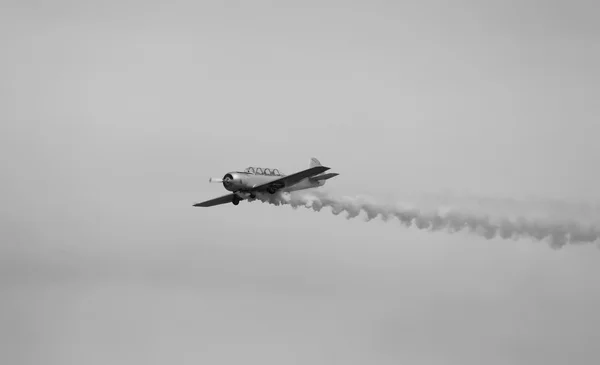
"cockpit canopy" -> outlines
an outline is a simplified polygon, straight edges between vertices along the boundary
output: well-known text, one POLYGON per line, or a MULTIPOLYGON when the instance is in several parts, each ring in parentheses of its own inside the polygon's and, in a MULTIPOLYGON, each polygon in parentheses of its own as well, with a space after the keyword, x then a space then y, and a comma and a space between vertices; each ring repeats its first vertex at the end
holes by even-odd
POLYGON ((278 176, 283 176, 279 171, 278 169, 263 168, 257 167, 249 167, 244 170, 244 172, 251 174, 259 175, 278 176))

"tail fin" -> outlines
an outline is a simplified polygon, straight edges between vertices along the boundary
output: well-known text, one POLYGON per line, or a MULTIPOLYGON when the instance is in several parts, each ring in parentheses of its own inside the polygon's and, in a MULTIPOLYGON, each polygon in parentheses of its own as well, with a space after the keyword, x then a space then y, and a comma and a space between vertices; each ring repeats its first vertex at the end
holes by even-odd
MULTIPOLYGON (((320 173, 309 178, 309 182, 310 181, 314 183, 318 183, 320 187, 321 186, 325 184, 325 180, 329 179, 338 175, 340 174, 336 173, 320 173)), ((309 168, 317 167, 318 166, 322 166, 320 162, 315 158, 314 157, 310 159, 309 168)))
POLYGON ((317 166, 321 166, 321 163, 316 158, 312 157, 309 164, 309 168, 315 167, 317 166))

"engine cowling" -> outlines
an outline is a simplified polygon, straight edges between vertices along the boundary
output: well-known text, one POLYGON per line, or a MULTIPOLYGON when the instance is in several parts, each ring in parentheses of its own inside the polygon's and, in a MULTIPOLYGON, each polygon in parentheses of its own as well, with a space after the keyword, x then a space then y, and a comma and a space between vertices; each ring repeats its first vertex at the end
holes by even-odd
POLYGON ((242 181, 239 175, 235 173, 228 173, 224 175, 223 180, 223 185, 225 189, 231 191, 235 191, 239 190, 243 188, 243 186, 242 181))

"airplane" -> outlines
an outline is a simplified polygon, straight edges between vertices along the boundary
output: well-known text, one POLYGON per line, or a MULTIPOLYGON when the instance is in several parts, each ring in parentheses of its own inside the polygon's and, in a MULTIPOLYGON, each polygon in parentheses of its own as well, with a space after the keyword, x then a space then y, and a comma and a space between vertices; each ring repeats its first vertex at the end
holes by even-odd
POLYGON ((237 171, 226 173, 222 179, 216 178, 210 178, 208 182, 222 183, 225 189, 233 193, 192 205, 196 207, 211 207, 217 205, 231 203, 237 206, 241 200, 245 199, 250 200, 256 199, 256 194, 266 192, 270 194, 274 194, 279 191, 288 192, 319 187, 324 185, 327 180, 340 174, 336 173, 323 173, 331 168, 322 165, 314 156, 310 161, 309 168, 289 175, 281 174, 278 169, 274 169, 254 167, 248 167, 243 172, 237 171))

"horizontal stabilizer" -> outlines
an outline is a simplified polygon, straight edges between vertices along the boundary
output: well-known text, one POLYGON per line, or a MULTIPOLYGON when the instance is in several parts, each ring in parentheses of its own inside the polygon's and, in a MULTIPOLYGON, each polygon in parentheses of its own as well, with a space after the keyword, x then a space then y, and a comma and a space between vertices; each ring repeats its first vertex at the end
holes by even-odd
POLYGON ((315 176, 310 178, 310 180, 315 181, 326 180, 336 176, 340 174, 337 173, 325 173, 327 174, 323 174, 315 176))

